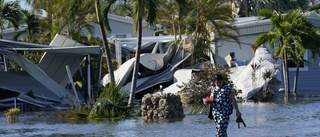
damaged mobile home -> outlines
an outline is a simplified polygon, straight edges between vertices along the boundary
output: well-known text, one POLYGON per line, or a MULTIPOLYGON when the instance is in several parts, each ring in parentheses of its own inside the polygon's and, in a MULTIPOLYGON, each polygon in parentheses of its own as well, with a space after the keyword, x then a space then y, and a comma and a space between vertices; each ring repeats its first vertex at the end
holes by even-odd
MULTIPOLYGON (((171 84, 174 78, 174 74, 177 69, 182 67, 182 62, 186 60, 191 54, 183 47, 183 43, 178 44, 174 44, 174 36, 160 36, 158 37, 142 37, 142 41, 139 71, 139 74, 136 87, 136 98, 141 98, 146 92, 150 93, 155 91, 159 89, 160 85, 167 84, 171 84)), ((128 91, 130 90, 131 85, 131 81, 133 69, 135 58, 131 57, 133 52, 135 54, 136 44, 136 38, 125 38, 121 39, 115 39, 116 46, 116 50, 117 58, 118 62, 125 62, 119 65, 118 69, 114 71, 115 79, 116 83, 123 86, 122 89, 128 91), (118 53, 123 52, 125 53, 118 53)), ((110 83, 109 75, 108 74, 103 77, 101 84, 104 86, 110 83)))
MULTIPOLYGON (((0 77, 0 89, 1 93, 0 100, 0 104, 1 108, 8 108, 12 107, 19 108, 23 110, 36 109, 58 109, 62 107, 68 107, 78 105, 92 98, 92 85, 101 85, 105 86, 109 82, 107 74, 102 79, 101 76, 102 50, 99 46, 87 46, 61 35, 57 35, 49 45, 43 45, 5 40, 0 40, 1 49, 0 52, 3 59, 1 66, 0 77), (34 63, 20 54, 26 51, 44 52, 43 56, 38 64, 34 63), (72 78, 78 70, 86 73, 82 74, 85 80, 82 82, 83 86, 81 91, 77 91, 74 87, 74 82, 72 78), (91 56, 97 58, 98 62, 98 72, 95 72, 98 77, 94 78, 92 73, 90 60, 91 56), (22 69, 19 71, 8 71, 7 68, 8 61, 13 62, 22 69), (83 69, 81 65, 84 61, 85 66, 83 69), (95 80, 98 83, 90 83, 95 80)), ((144 91, 154 87, 159 88, 160 84, 173 81, 173 74, 180 66, 183 61, 187 59, 190 55, 181 45, 177 46, 173 43, 175 37, 143 37, 142 53, 140 62, 139 77, 137 85, 137 94, 144 94, 144 91)), ((132 38, 120 39, 116 39, 116 54, 118 62, 121 62, 118 68, 115 72, 115 76, 117 83, 123 85, 123 90, 128 90, 131 85, 131 78, 134 60, 135 48, 136 39, 132 38)))
POLYGON ((6 40, 0 39, 0 52, 2 60, 0 67, 1 68, 0 75, 0 89, 1 93, 0 98, 0 104, 1 108, 8 108, 12 107, 19 108, 23 111, 26 110, 68 107, 75 105, 80 105, 81 102, 86 99, 91 98, 91 79, 90 60, 91 57, 97 57, 101 63, 102 49, 98 46, 87 46, 61 35, 56 35, 50 45, 43 45, 6 40), (86 87, 85 93, 81 93, 74 88, 65 88, 71 85, 74 87, 72 77, 80 67, 80 64, 85 60, 85 69, 87 73, 83 74, 86 78, 83 87, 86 87), (43 56, 38 64, 34 63, 20 54, 18 53, 29 51, 44 52, 43 56), (19 69, 22 71, 8 71, 7 66, 9 62, 13 62, 22 69, 19 69))

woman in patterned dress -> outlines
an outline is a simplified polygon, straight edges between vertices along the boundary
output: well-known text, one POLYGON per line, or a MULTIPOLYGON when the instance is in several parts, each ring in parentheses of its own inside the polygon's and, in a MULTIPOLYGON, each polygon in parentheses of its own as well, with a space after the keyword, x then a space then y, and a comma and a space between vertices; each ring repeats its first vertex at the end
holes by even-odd
POLYGON ((214 85, 211 90, 211 96, 215 97, 212 106, 213 107, 212 112, 214 120, 216 127, 216 137, 227 137, 227 129, 230 115, 232 114, 233 108, 234 107, 236 111, 236 116, 239 117, 241 116, 235 97, 235 95, 231 87, 224 83, 224 79, 223 79, 222 75, 216 75, 214 81, 214 85))

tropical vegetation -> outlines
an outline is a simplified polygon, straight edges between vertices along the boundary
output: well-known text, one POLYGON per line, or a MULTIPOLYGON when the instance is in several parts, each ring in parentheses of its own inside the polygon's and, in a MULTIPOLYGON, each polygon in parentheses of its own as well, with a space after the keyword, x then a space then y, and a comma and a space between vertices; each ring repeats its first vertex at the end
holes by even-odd
POLYGON ((291 10, 296 9, 300 9, 301 11, 305 11, 310 7, 310 3, 314 3, 314 2, 306 0, 283 0, 279 1, 271 0, 235 0, 234 2, 236 6, 234 7, 239 8, 239 11, 238 16, 241 17, 257 16, 261 10, 267 9, 276 11, 281 13, 285 13, 291 10))
POLYGON ((180 94, 183 100, 182 101, 184 105, 191 105, 196 104, 198 105, 203 104, 202 98, 204 98, 210 96, 211 92, 211 90, 210 90, 213 85, 213 77, 218 74, 222 75, 224 78, 225 83, 229 85, 233 88, 234 91, 237 91, 237 94, 241 92, 237 90, 235 86, 230 79, 230 77, 231 71, 227 68, 222 67, 218 65, 214 67, 214 65, 209 63, 205 63, 204 65, 204 69, 202 70, 193 72, 192 78, 191 78, 190 82, 186 83, 181 84, 183 85, 177 85, 182 89, 177 93, 180 94))
POLYGON ((16 108, 11 108, 5 113, 6 121, 9 123, 14 123, 18 121, 20 112, 20 109, 16 108))
MULTIPOLYGON (((281 14, 281 13, 269 10, 262 10, 260 13, 261 16, 270 19, 271 23, 271 31, 267 33, 262 34, 256 38, 254 42, 254 46, 259 46, 267 43, 271 48, 275 49, 275 56, 283 60, 283 70, 285 90, 285 97, 288 98, 290 94, 289 78, 288 71, 288 57, 293 58, 293 59, 297 66, 297 71, 296 77, 298 76, 299 68, 299 64, 307 62, 303 59, 303 55, 306 49, 311 49, 312 53, 314 53, 312 57, 315 57, 315 54, 319 54, 319 48, 316 46, 319 41, 319 35, 318 31, 302 14, 300 10, 292 10, 285 14, 281 14)), ((297 81, 297 77, 295 80, 295 86, 297 81)), ((296 94, 296 85, 295 87, 295 96, 296 94)))
MULTIPOLYGON (((193 47, 191 47, 194 58, 196 60, 203 57, 207 57, 209 53, 214 54, 214 53, 210 47, 218 38, 229 38, 234 40, 238 42, 236 35, 232 34, 229 30, 237 31, 234 23, 234 19, 231 13, 232 11, 231 7, 227 3, 230 1, 226 0, 203 0, 201 1, 188 1, 188 4, 190 7, 185 20, 186 28, 186 35, 192 35, 193 39, 193 47)), ((216 63, 216 61, 213 62, 216 63)))
POLYGON ((138 77, 138 74, 140 62, 140 56, 142 37, 142 21, 145 17, 147 19, 148 23, 152 25, 155 21, 157 13, 157 7, 158 1, 156 0, 145 0, 147 1, 139 0, 133 0, 134 6, 134 28, 137 32, 137 46, 135 56, 135 61, 133 71, 130 93, 129 97, 128 106, 132 107, 134 104, 135 94, 135 90, 138 77))
POLYGON ((18 1, 5 2, 5 0, 0 0, 0 37, 2 40, 3 30, 3 29, 8 28, 10 26, 14 27, 14 29, 18 29, 19 27, 19 23, 21 19, 22 15, 20 6, 19 5, 18 1))
POLYGON ((194 71, 192 77, 189 82, 177 86, 182 89, 177 93, 177 94, 181 96, 181 101, 184 107, 190 108, 189 109, 188 114, 202 114, 207 112, 208 110, 208 105, 204 105, 204 101, 202 99, 210 96, 211 94, 211 88, 213 85, 213 77, 218 74, 222 75, 224 79, 224 82, 230 86, 235 92, 236 95, 241 94, 242 91, 237 89, 237 88, 233 83, 230 78, 231 70, 230 72, 229 68, 225 68, 221 66, 212 64, 207 62, 208 63, 204 63, 204 69, 198 71, 194 71))
POLYGON ((111 84, 107 85, 101 93, 98 99, 94 104, 88 116, 88 118, 94 119, 105 118, 120 118, 132 116, 134 113, 134 108, 132 107, 127 107, 128 98, 127 95, 128 95, 127 91, 123 90, 121 90, 121 85, 111 84))
MULTIPOLYGON (((121 117, 131 113, 134 103, 136 83, 138 77, 142 32, 142 21, 145 19, 149 26, 161 25, 157 32, 166 35, 172 35, 176 36, 176 43, 181 41, 183 35, 192 36, 192 44, 188 48, 193 54, 193 58, 189 60, 192 65, 196 59, 208 58, 208 54, 216 54, 210 47, 220 38, 228 38, 232 39, 240 45, 237 35, 237 29, 234 24, 234 17, 232 13, 232 7, 228 4, 230 0, 162 0, 81 0, 25 0, 32 7, 31 11, 23 10, 18 6, 18 1, 11 2, 7 2, 0 0, 0 36, 1 38, 3 29, 10 27, 18 28, 23 25, 25 29, 16 35, 15 39, 22 41, 43 44, 49 44, 56 34, 62 34, 80 42, 95 45, 97 44, 104 48, 105 53, 107 60, 103 67, 104 69, 102 76, 109 72, 112 83, 107 86, 98 94, 92 110, 86 115, 91 118, 110 117, 121 117), (115 83, 113 71, 115 67, 113 65, 111 51, 112 47, 107 39, 107 34, 113 30, 109 27, 108 17, 108 13, 114 13, 121 15, 130 17, 134 19, 134 28, 137 33, 137 48, 130 92, 129 99, 126 99, 123 93, 115 83), (99 39, 93 32, 93 24, 98 24, 102 35, 99 39), (86 35, 80 32, 86 30, 86 35), (26 37, 22 36, 22 33, 26 34, 26 37)), ((319 49, 315 46, 319 42, 318 31, 305 19, 301 13, 309 8, 306 1, 287 0, 279 2, 275 2, 272 0, 242 0, 240 1, 234 1, 240 8, 239 16, 255 16, 258 12, 262 16, 270 19, 272 23, 272 29, 269 33, 263 34, 256 39, 253 45, 258 46, 267 43, 276 50, 275 55, 279 58, 283 60, 286 88, 286 96, 289 96, 288 69, 287 61, 288 57, 292 58, 297 66, 297 78, 299 70, 299 64, 306 63, 303 59, 304 50, 310 49, 315 54, 319 54, 319 49), (279 45, 275 45, 277 41, 281 41, 279 45), (290 10, 297 8, 301 10, 290 10), (262 10, 266 8, 271 10, 262 10)), ((197 73, 192 82, 183 85, 183 91, 203 91, 203 93, 195 93, 189 96, 194 99, 192 102, 199 102, 199 99, 207 95, 207 89, 202 89, 210 86, 210 76, 219 73, 226 75, 230 72, 226 71, 215 64, 212 66, 207 66, 203 72, 197 73), (192 85, 197 88, 197 81, 201 81, 205 79, 209 83, 205 83, 201 89, 191 89, 192 85), (206 72, 210 74, 205 76, 206 72)), ((33 58, 34 62, 40 59, 42 53, 26 53, 27 58, 33 58)), ((317 11, 319 8, 315 7, 308 9, 317 11)), ((81 77, 77 79, 81 82, 81 77)))

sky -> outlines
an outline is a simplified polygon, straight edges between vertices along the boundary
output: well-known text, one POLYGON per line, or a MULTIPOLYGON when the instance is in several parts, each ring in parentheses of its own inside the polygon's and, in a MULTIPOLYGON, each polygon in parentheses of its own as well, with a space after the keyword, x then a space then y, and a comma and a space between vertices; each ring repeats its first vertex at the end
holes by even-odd
MULTIPOLYGON (((17 0, 21 2, 18 2, 21 4, 18 4, 22 7, 20 8, 31 10, 30 6, 27 5, 25 1, 26 0, 17 0)), ((5 2, 14 1, 16 0, 4 0, 5 2)))

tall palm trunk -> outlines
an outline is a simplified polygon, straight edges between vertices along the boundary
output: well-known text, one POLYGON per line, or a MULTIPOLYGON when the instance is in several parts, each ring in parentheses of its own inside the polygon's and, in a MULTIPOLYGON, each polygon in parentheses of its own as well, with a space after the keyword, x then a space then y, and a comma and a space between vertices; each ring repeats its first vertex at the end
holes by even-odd
MULTIPOLYGON (((178 41, 180 42, 182 39, 182 35, 181 37, 182 32, 181 27, 181 21, 179 16, 178 26, 179 36, 178 41)), ((177 41, 177 43, 178 43, 178 42, 177 41)))
POLYGON ((299 62, 298 62, 296 67, 296 71, 294 80, 293 93, 296 98, 297 95, 297 84, 299 72, 299 68, 300 68, 299 62))
MULTIPOLYGON (((3 39, 3 30, 4 29, 0 28, 0 39, 3 39)), ((1 24, 0 26, 2 26, 1 24)))
POLYGON ((176 39, 176 30, 175 21, 174 19, 172 23, 171 23, 173 27, 172 26, 173 30, 174 39, 176 42, 177 37, 176 39))
MULTIPOLYGON (((138 34, 137 45, 135 57, 135 61, 134 65, 132 81, 131 86, 129 99, 128 104, 129 107, 132 107, 134 104, 135 94, 136 86, 138 75, 139 68, 140 62, 140 52, 141 48, 142 32, 142 17, 139 16, 138 21, 138 34)), ((139 9, 143 8, 142 7, 142 3, 141 0, 139 0, 139 9)))
POLYGON ((104 45, 107 58, 107 64, 109 71, 109 77, 111 81, 112 84, 116 82, 115 81, 113 69, 112 65, 111 54, 110 50, 108 46, 108 41, 106 37, 106 34, 103 22, 101 18, 101 14, 100 9, 99 0, 96 0, 95 2, 95 6, 96 10, 97 20, 99 24, 100 28, 100 31, 102 35, 103 45, 104 45))
POLYGON ((288 69, 288 65, 287 61, 288 63, 286 49, 284 49, 283 62, 283 70, 284 74, 282 75, 284 75, 284 79, 285 93, 285 98, 288 99, 290 95, 289 80, 289 78, 288 71, 289 73, 288 69))

